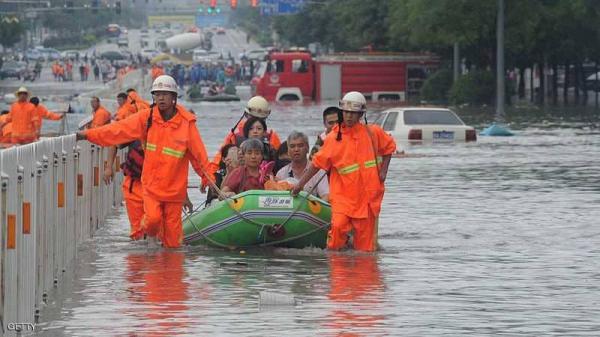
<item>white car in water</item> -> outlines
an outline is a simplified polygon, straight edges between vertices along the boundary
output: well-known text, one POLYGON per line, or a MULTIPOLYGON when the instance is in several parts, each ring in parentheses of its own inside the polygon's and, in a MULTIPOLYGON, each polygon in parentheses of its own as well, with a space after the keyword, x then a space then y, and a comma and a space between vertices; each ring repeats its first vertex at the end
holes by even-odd
POLYGON ((477 141, 477 135, 476 130, 472 127, 467 125, 451 110, 444 108, 412 107, 398 107, 385 110, 378 116, 374 123, 379 125, 387 132, 394 136, 396 141, 404 143, 432 142, 477 141))

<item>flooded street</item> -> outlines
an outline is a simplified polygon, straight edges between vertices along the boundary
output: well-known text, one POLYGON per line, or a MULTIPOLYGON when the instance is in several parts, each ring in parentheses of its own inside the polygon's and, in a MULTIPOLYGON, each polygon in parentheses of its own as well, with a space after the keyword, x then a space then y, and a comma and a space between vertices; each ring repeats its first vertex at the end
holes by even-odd
MULTIPOLYGON (((149 249, 145 243, 128 241, 129 226, 124 208, 120 208, 93 240, 81 247, 72 282, 61 286, 41 315, 37 336, 196 336, 207 335, 266 336, 383 336, 546 335, 569 336, 597 335, 600 330, 600 226, 600 133, 579 123, 557 119, 560 124, 539 119, 518 125, 515 138, 479 137, 477 143, 407 147, 409 157, 392 159, 379 229, 381 250, 375 254, 333 253, 318 249, 284 249, 229 252, 210 248, 173 250, 149 249), (258 305, 260 291, 292 295, 299 303, 295 306, 267 307, 258 305)), ((239 117, 242 105, 238 103, 208 103, 187 105, 199 115, 198 125, 211 157, 223 138, 239 117)), ((284 138, 294 129, 306 132, 312 144, 321 129, 321 112, 325 106, 276 106, 268 122, 284 138)), ((482 129, 477 116, 461 114, 467 123, 482 129)), ((194 188, 190 192, 196 205, 205 198, 194 188)), ((72 131, 82 115, 69 115, 72 131)), ((188 185, 197 185, 198 179, 194 173, 188 185)))

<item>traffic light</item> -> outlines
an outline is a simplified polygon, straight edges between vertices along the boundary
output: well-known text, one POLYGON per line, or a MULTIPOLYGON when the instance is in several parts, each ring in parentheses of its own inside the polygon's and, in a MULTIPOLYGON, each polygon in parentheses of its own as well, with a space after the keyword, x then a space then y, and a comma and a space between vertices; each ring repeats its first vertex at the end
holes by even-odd
POLYGON ((231 9, 236 9, 237 7, 238 1, 236 0, 230 0, 230 5, 231 9))
POLYGON ((216 7, 216 9, 215 9, 217 14, 219 14, 221 11, 222 10, 218 7, 216 7))
POLYGON ((214 9, 217 5, 217 0, 210 0, 210 5, 208 6, 214 9))
POLYGON ((207 9, 207 13, 210 14, 212 14, 213 10, 213 8, 212 7, 208 7, 207 9))
POLYGON ((257 0, 252 0, 250 1, 251 7, 256 7, 258 6, 258 2, 260 1, 257 0))
POLYGON ((93 0, 91 1, 92 13, 97 13, 98 11, 99 4, 99 0, 93 0))
POLYGON ((120 15, 121 13, 121 1, 116 1, 115 4, 115 10, 117 15, 120 15))

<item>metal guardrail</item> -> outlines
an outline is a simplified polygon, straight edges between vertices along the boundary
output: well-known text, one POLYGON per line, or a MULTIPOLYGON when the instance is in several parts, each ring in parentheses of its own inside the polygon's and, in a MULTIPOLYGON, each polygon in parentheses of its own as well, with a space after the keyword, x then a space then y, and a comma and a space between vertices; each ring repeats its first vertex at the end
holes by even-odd
POLYGON ((111 185, 104 185, 101 175, 106 164, 107 150, 86 142, 76 142, 74 134, 45 140, 0 151, 1 192, 0 203, 0 314, 3 336, 17 336, 16 326, 33 326, 52 289, 65 279, 65 272, 75 265, 78 244, 90 239, 98 228, 103 225, 105 218, 114 206, 120 205, 122 200, 121 190, 122 174, 117 174, 111 185))

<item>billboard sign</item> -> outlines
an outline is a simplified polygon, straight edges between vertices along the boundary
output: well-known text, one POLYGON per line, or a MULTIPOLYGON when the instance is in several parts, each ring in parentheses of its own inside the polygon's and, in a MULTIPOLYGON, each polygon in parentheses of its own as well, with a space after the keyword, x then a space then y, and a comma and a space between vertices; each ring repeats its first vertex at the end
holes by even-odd
POLYGON ((295 14, 299 12, 304 4, 305 4, 306 0, 261 0, 259 4, 260 4, 260 9, 261 15, 286 15, 295 14))
POLYGON ((202 28, 207 28, 213 26, 218 26, 223 27, 226 23, 226 19, 225 15, 221 14, 200 14, 196 15, 196 26, 202 28))

